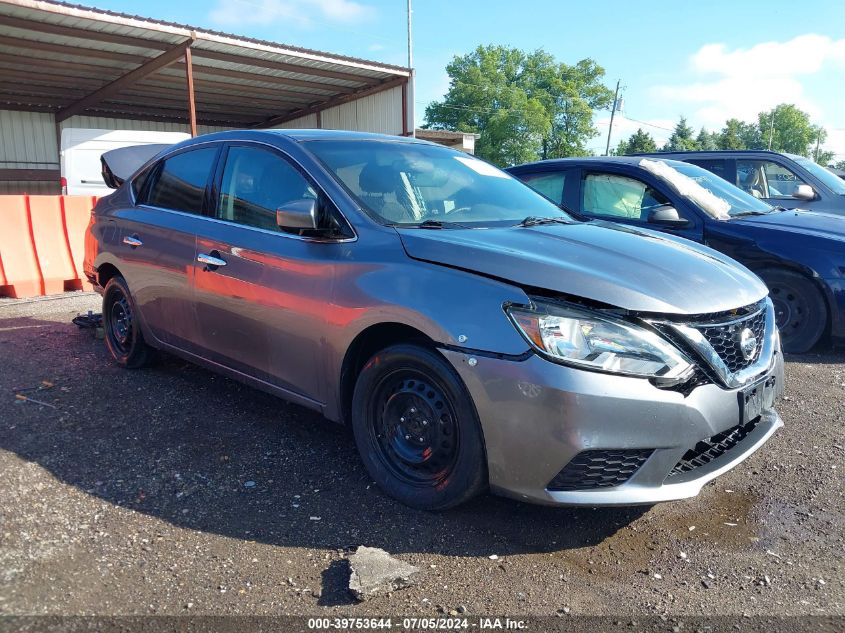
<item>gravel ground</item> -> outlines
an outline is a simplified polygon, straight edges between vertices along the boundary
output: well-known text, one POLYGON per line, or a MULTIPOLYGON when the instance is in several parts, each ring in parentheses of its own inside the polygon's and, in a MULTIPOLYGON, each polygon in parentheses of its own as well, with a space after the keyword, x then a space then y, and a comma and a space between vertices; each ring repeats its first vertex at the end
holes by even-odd
POLYGON ((845 615, 845 505, 842 486, 845 469, 845 356, 831 353, 787 358, 787 396, 778 406, 787 425, 756 455, 712 484, 693 500, 635 509, 553 509, 486 496, 444 515, 412 511, 383 496, 366 475, 347 430, 307 411, 170 357, 153 369, 130 372, 111 364, 102 341, 70 324, 71 316, 99 307, 99 297, 83 293, 34 302, 0 301, 0 614, 180 614, 435 615, 464 607, 468 614, 591 614, 623 617, 702 614, 845 615), (414 586, 357 605, 347 592, 347 555, 358 545, 377 546, 422 569, 414 586), (39 386, 45 379, 54 386, 25 393, 56 408, 15 400, 15 389, 39 386))

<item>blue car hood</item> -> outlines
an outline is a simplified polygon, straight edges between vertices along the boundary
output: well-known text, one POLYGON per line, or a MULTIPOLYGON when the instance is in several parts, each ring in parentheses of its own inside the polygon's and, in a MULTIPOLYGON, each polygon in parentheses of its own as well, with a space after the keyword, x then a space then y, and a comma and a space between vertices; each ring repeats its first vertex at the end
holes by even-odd
POLYGON ((729 310, 756 302, 767 295, 767 289, 757 277, 743 266, 714 250, 678 238, 603 222, 476 229, 397 229, 407 254, 413 258, 475 272, 530 287, 540 288, 587 299, 633 311, 675 314, 699 314, 729 310))
POLYGON ((769 213, 764 215, 752 215, 740 217, 729 221, 738 223, 776 228, 783 231, 831 239, 845 240, 845 217, 817 212, 793 210, 769 213))

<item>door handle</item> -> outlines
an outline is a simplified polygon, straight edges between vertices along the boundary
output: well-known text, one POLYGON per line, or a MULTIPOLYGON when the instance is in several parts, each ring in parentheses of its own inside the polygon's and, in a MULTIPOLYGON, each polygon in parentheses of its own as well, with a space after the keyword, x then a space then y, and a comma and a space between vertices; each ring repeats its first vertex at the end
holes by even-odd
POLYGON ((143 242, 139 238, 135 236, 124 236, 122 242, 130 247, 135 248, 142 246, 143 242))
POLYGON ((226 261, 218 257, 209 254, 199 253, 196 258, 198 262, 203 264, 209 269, 213 269, 219 267, 224 266, 228 263, 226 261))

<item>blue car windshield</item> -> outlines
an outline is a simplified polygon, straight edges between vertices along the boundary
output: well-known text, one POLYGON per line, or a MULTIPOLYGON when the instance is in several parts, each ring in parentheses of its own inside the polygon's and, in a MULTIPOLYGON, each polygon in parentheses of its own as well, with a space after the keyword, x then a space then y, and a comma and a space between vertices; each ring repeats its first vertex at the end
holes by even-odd
POLYGON ((571 218, 556 205, 515 178, 484 161, 467 154, 436 145, 380 140, 356 140, 317 140, 304 143, 308 150, 316 156, 367 212, 382 222, 402 226, 413 226, 439 224, 475 228, 489 226, 517 224, 529 216, 567 221, 571 218))
MULTIPOLYGON (((727 219, 732 216, 750 213, 768 213, 773 211, 774 207, 763 201, 749 194, 709 171, 692 164, 676 161, 671 161, 664 163, 674 171, 684 175, 713 196, 695 196, 695 188, 686 191, 683 186, 684 182, 680 182, 681 193, 687 197, 695 197, 694 202, 710 215, 718 219, 727 219)), ((670 177, 663 180, 671 181, 670 177)))
POLYGON ((829 188, 836 194, 841 195, 845 195, 845 181, 827 169, 810 159, 800 156, 794 156, 789 156, 829 188))

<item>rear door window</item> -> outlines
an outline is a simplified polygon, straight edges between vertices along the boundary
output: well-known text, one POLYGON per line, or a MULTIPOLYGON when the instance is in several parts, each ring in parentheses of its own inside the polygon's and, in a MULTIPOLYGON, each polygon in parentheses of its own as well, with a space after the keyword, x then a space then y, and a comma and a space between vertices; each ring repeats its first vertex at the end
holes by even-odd
POLYGON ((543 172, 531 174, 519 174, 518 177, 525 183, 557 204, 562 204, 566 173, 564 172, 543 172))
POLYGON ((182 152, 166 159, 158 166, 146 197, 146 204, 157 207, 202 215, 206 188, 216 159, 218 147, 204 147, 199 149, 182 152))
POLYGON ((728 172, 727 161, 724 159, 696 159, 686 161, 709 171, 714 174, 726 180, 730 180, 728 172))

